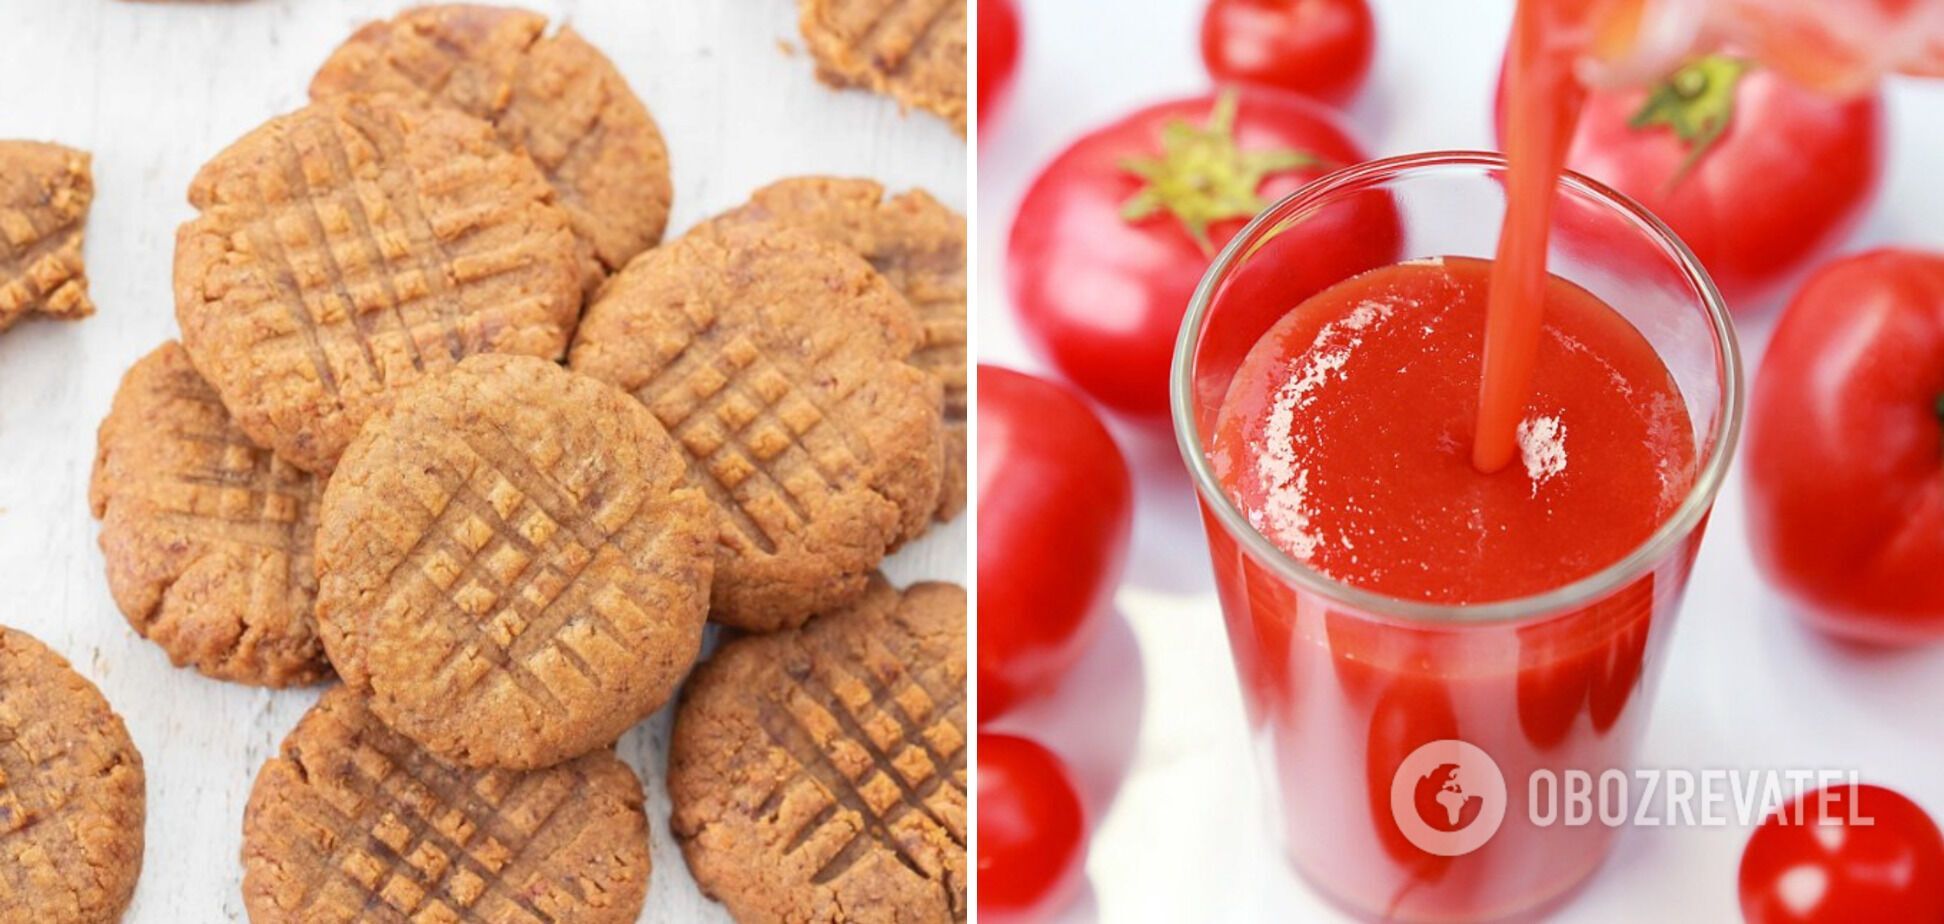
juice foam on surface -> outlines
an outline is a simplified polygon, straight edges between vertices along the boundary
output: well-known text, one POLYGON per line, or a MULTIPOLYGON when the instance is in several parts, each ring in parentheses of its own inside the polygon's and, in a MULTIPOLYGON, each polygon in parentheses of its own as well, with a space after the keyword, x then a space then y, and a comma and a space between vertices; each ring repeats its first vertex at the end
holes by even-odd
POLYGON ((1497 473, 1481 474, 1470 461, 1491 261, 1446 258, 1405 262, 1364 273, 1306 300, 1270 329, 1244 359, 1220 408, 1209 454, 1219 481, 1254 527, 1290 555, 1335 580, 1395 596, 1440 603, 1479 603, 1539 593, 1585 577, 1626 556, 1672 514, 1694 482, 1694 432, 1678 387, 1648 342, 1626 320, 1589 293, 1553 276, 1547 280, 1531 397, 1518 426, 1518 458, 1497 473))

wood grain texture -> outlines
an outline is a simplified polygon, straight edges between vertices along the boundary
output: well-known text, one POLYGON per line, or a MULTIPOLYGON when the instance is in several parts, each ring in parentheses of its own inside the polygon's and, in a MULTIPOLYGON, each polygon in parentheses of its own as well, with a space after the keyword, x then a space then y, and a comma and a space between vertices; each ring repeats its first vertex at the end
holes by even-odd
MULTIPOLYGON (((163 3, 128 0, 5 0, 0 9, 0 137, 54 140, 92 152, 97 189, 85 250, 97 315, 74 324, 27 320, 0 338, 0 622, 32 631, 98 685, 124 718, 148 765, 148 857, 127 922, 244 921, 239 856, 243 807, 255 772, 316 698, 315 690, 273 692, 217 682, 171 666, 164 653, 132 633, 111 600, 86 496, 95 432, 125 368, 176 333, 169 293, 174 229, 192 213, 184 196, 193 174, 209 157, 261 121, 302 106, 313 70, 359 24, 403 9, 404 0, 243 0, 163 3)), ((670 232, 736 205, 765 182, 802 173, 873 177, 895 190, 919 186, 963 212, 967 148, 948 126, 923 114, 901 117, 895 103, 869 94, 834 92, 816 82, 808 56, 780 53, 779 42, 798 42, 792 0, 533 0, 526 5, 574 28, 605 51, 652 111, 668 141, 675 191, 670 232)), ((656 863, 644 921, 727 921, 725 912, 697 891, 668 832, 669 805, 662 777, 670 719, 666 709, 624 737, 619 754, 643 777, 656 863)), ((966 521, 961 517, 902 550, 885 569, 894 582, 966 579, 966 521)))

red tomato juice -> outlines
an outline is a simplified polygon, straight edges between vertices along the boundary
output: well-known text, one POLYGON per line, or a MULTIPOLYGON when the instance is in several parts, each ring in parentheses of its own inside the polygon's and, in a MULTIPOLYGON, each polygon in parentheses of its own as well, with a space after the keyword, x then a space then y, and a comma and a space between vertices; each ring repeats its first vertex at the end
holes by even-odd
POLYGON ((1571 890, 1603 859, 1614 825, 1546 823, 1531 803, 1535 772, 1600 774, 1632 767, 1660 651, 1706 523, 1704 519, 1636 577, 1570 609, 1502 623, 1467 622, 1461 607, 1541 596, 1597 574, 1643 547, 1694 489, 1698 451, 1686 401, 1654 347, 1626 318, 1591 294, 1546 272, 1547 240, 1568 141, 1586 94, 1573 70, 1584 54, 1610 54, 1631 40, 1642 8, 1637 0, 1520 0, 1508 54, 1506 212, 1494 261, 1455 257, 1407 262, 1362 273, 1292 305, 1246 305, 1229 309, 1278 320, 1248 351, 1220 396, 1205 452, 1216 480, 1254 530, 1318 576, 1394 599, 1461 608, 1440 619, 1387 616, 1399 607, 1343 603, 1347 595, 1292 581, 1248 551, 1205 510, 1218 586, 1260 758, 1274 770, 1282 844, 1318 888, 1365 916, 1422 921, 1470 921, 1531 914, 1571 890), (1403 826, 1407 811, 1437 831, 1461 831, 1480 815, 1439 811, 1441 765, 1411 793, 1399 770, 1421 745, 1448 738, 1483 749, 1504 781, 1504 819, 1480 846, 1436 851, 1403 826))
MULTIPOLYGON (((1472 466, 1471 446, 1493 262, 1456 257, 1403 263, 1363 273, 1309 298, 1282 317, 1243 358, 1217 414, 1207 453, 1218 481, 1253 527, 1289 555, 1330 579, 1389 596, 1438 604, 1482 603, 1544 593, 1600 571, 1644 543, 1684 500, 1695 478, 1695 446, 1686 406, 1673 379, 1644 336, 1593 295, 1553 276, 1543 279, 1530 394, 1516 428, 1514 462, 1489 475, 1472 466)), ((1654 615, 1672 611, 1699 535, 1666 565, 1586 609, 1515 627, 1394 623, 1337 608, 1260 569, 1218 531, 1211 531, 1218 582, 1253 725, 1279 778, 1284 841, 1318 886, 1363 913, 1417 920, 1475 920, 1524 910, 1570 888, 1597 864, 1613 831, 1600 825, 1536 827, 1528 821, 1527 780, 1534 769, 1601 771, 1628 765, 1645 709, 1625 707, 1641 694, 1643 665, 1663 636, 1654 615), (1504 823, 1483 847, 1459 857, 1427 854, 1402 834, 1391 807, 1391 785, 1400 764, 1419 744, 1455 738, 1482 748, 1499 765, 1510 799, 1504 823)))

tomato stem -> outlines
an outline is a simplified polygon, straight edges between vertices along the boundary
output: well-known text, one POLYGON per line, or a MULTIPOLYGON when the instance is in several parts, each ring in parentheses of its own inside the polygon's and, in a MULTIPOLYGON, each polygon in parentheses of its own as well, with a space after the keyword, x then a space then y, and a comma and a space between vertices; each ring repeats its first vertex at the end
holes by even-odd
POLYGON ((1636 130, 1665 127, 1687 148, 1686 157, 1664 186, 1663 192, 1669 191, 1688 175, 1701 158, 1724 136, 1732 122, 1738 84, 1752 66, 1749 61, 1727 55, 1711 54, 1697 58, 1678 69, 1653 88, 1640 108, 1628 121, 1629 127, 1636 130))
POLYGON ((1144 186, 1123 204, 1120 214, 1123 220, 1137 223, 1165 210, 1178 221, 1205 254, 1213 255, 1214 247, 1208 230, 1211 225, 1229 219, 1250 217, 1267 207, 1256 190, 1269 175, 1328 163, 1310 152, 1292 149, 1239 150, 1234 131, 1238 104, 1237 93, 1230 88, 1217 97, 1205 126, 1178 119, 1170 121, 1161 128, 1161 155, 1123 157, 1120 167, 1145 181, 1144 186))

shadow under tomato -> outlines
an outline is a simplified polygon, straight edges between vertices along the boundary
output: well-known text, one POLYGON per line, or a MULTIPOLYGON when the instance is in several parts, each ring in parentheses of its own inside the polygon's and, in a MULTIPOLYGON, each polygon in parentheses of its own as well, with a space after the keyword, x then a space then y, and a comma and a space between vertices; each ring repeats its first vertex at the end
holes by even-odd
POLYGON ((1133 478, 1136 523, 1122 579, 1126 585, 1165 594, 1182 595, 1206 591, 1210 581, 1210 568, 1194 485, 1183 462, 1172 433, 1110 419, 1109 426, 1130 467, 1133 478))
POLYGON ((1076 895, 1054 918, 1060 924, 1096 924, 1101 920, 1101 916, 1097 893, 1088 878, 1082 882, 1076 895))
POLYGON ((1125 617, 1117 611, 1106 615, 1098 636, 1053 694, 1023 703, 982 731, 1012 734, 1032 739, 1056 753, 1067 765, 1078 785, 1091 828, 1107 813, 1126 776, 1137 745, 1145 706, 1145 672, 1139 645, 1125 617))

